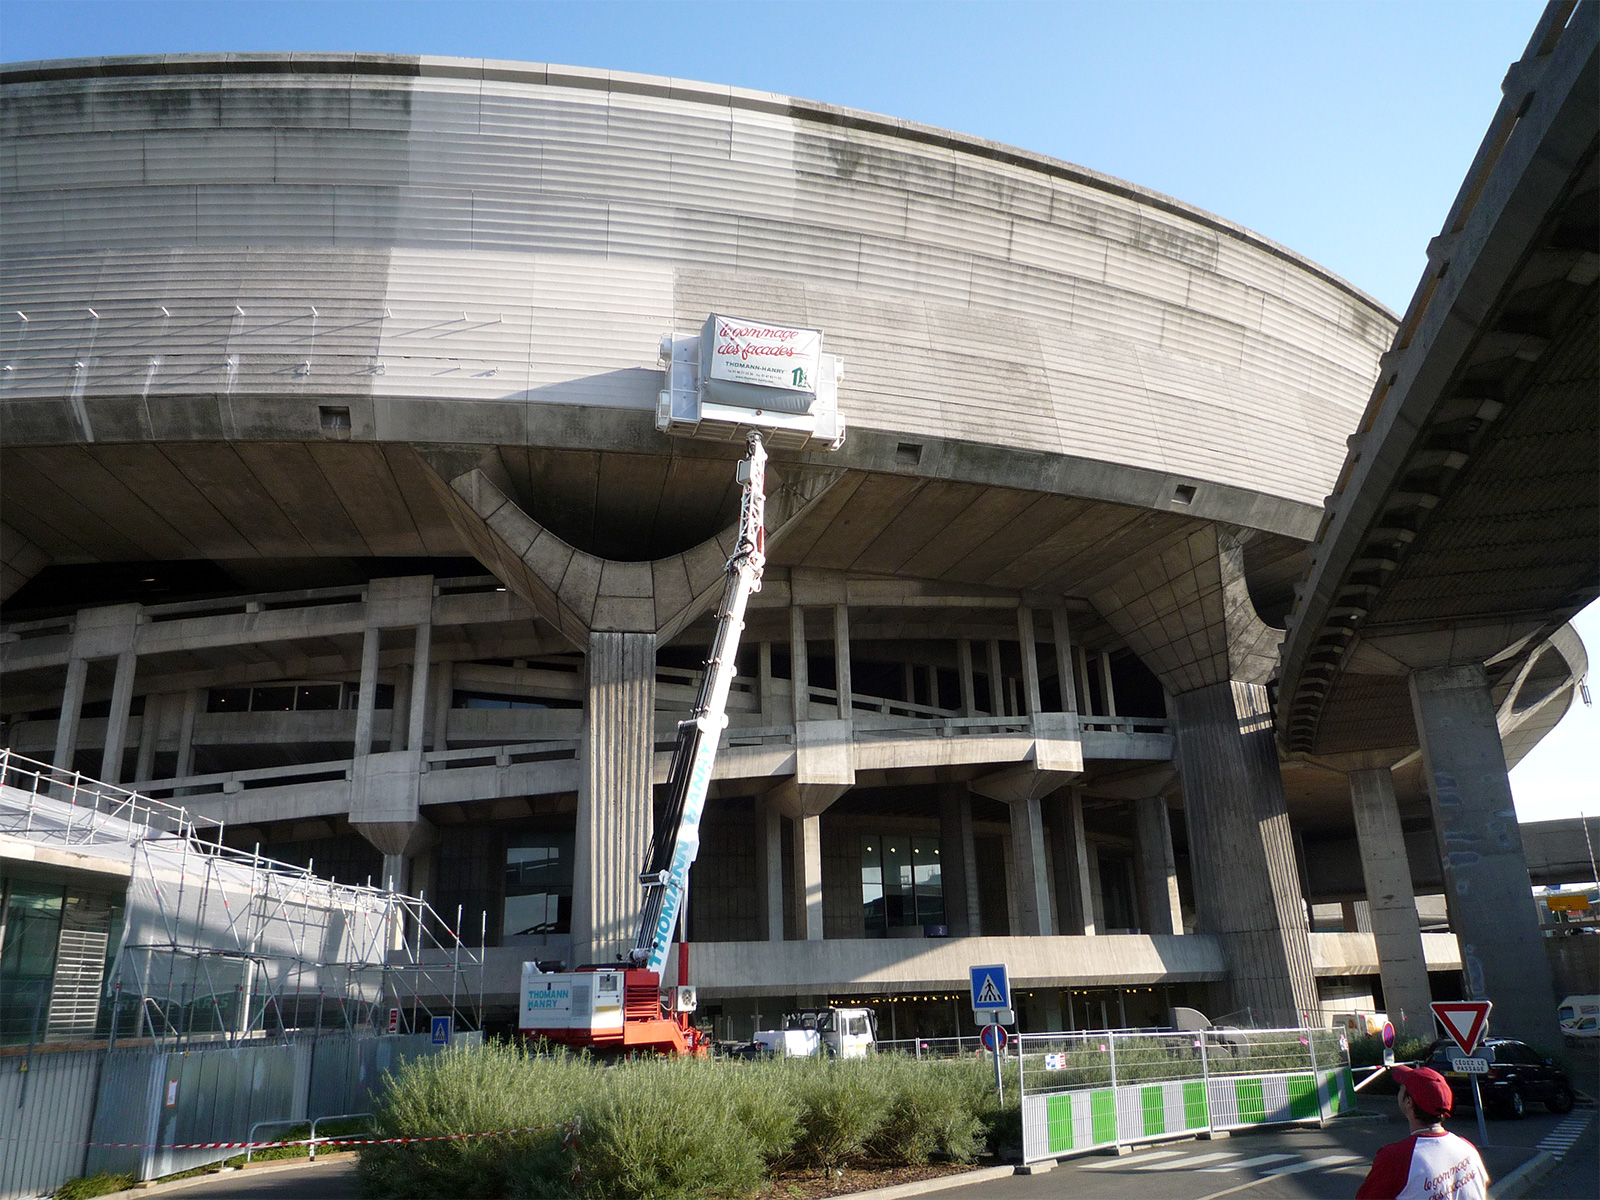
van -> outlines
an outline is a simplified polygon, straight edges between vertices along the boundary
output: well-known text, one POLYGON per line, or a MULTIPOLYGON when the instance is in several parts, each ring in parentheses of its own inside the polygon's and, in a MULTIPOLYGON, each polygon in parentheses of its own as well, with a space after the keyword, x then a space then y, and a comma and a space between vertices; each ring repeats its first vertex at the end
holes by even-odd
POLYGON ((1600 1038, 1600 995, 1571 995, 1562 1000, 1558 1008, 1558 1019, 1564 1040, 1570 1045, 1582 1040, 1600 1038))

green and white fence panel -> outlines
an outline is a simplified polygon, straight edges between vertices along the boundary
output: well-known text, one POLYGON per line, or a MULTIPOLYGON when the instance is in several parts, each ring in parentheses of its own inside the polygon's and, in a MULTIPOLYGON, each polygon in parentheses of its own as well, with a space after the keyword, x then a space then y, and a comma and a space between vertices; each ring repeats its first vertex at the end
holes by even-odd
MULTIPOLYGON (((1353 1083, 1347 1062, 1330 1038, 1324 1047, 1331 1062, 1312 1068, 1310 1048, 1304 1039, 1306 1070, 1237 1072, 1238 1055, 1222 1048, 1234 1073, 1212 1074, 1207 1057, 1177 1053, 1172 1035, 1115 1034, 1115 1050, 1136 1061, 1139 1074, 1168 1073, 1179 1077, 1109 1083, 1115 1066, 1108 1035, 1087 1038, 1065 1039, 1056 1034, 1021 1038, 1023 1144, 1026 1161, 1071 1155, 1120 1144, 1127 1145, 1268 1124, 1323 1121, 1354 1105, 1353 1083), (1050 1087, 1046 1081, 1076 1074, 1084 1079, 1078 1086, 1050 1087), (1102 1075, 1101 1087, 1089 1077, 1102 1075), (1103 1055, 1103 1071, 1096 1067, 1103 1055)), ((1263 1036, 1246 1051, 1282 1058, 1282 1046, 1274 1046, 1263 1036)))

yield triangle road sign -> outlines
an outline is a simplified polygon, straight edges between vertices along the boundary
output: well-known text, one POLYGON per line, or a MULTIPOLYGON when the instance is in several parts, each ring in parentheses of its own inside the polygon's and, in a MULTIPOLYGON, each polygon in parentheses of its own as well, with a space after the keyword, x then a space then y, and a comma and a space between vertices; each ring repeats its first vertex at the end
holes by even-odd
POLYGON ((1471 1001, 1433 1002, 1430 1006, 1434 1015, 1450 1037, 1461 1049, 1464 1054, 1471 1055, 1484 1034, 1488 1016, 1492 1008, 1492 1001, 1471 1001))

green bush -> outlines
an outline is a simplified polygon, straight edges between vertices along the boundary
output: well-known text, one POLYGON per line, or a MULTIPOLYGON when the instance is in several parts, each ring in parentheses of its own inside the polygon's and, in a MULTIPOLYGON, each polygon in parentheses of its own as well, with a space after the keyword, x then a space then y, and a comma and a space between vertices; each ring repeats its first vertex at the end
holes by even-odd
POLYGON ((110 1174, 102 1172, 92 1176, 74 1178, 60 1185, 53 1194, 54 1200, 85 1200, 132 1188, 135 1181, 133 1174, 110 1174))
POLYGON ((776 1167, 830 1167, 868 1158, 894 1165, 924 1163, 935 1157, 971 1162, 987 1145, 1020 1143, 1020 1115, 1015 1106, 1015 1068, 1011 1068, 1012 1107, 997 1106, 988 1062, 919 1063, 895 1054, 853 1061, 790 1060, 732 1063, 647 1058, 606 1066, 570 1054, 531 1054, 515 1047, 493 1045, 411 1060, 393 1078, 378 1119, 383 1136, 423 1136, 547 1125, 535 1132, 502 1137, 362 1148, 363 1190, 371 1197, 668 1197, 752 1195, 776 1167), (582 1130, 570 1148, 562 1140, 573 1119, 582 1130))

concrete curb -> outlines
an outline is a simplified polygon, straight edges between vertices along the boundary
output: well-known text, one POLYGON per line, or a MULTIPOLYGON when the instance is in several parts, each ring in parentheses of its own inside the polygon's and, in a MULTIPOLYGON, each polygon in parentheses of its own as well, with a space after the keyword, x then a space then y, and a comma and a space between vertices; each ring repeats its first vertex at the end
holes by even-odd
POLYGON ((1547 1174, 1561 1160, 1548 1151, 1539 1151, 1528 1161, 1492 1185, 1489 1190, 1490 1200, 1515 1200, 1528 1194, 1532 1187, 1547 1174))
POLYGON ((213 1171, 166 1183, 153 1183, 148 1186, 129 1189, 103 1195, 97 1200, 140 1200, 145 1197, 156 1196, 215 1183, 222 1179, 231 1180, 235 1177, 253 1177, 314 1168, 329 1163, 354 1161, 357 1157, 356 1152, 324 1153, 314 1161, 308 1158, 266 1163, 225 1171, 213 1171))
POLYGON ((849 1194, 851 1200, 897 1200, 902 1197, 911 1197, 1010 1176, 1017 1172, 1014 1164, 989 1168, 984 1168, 959 1174, 849 1194))

